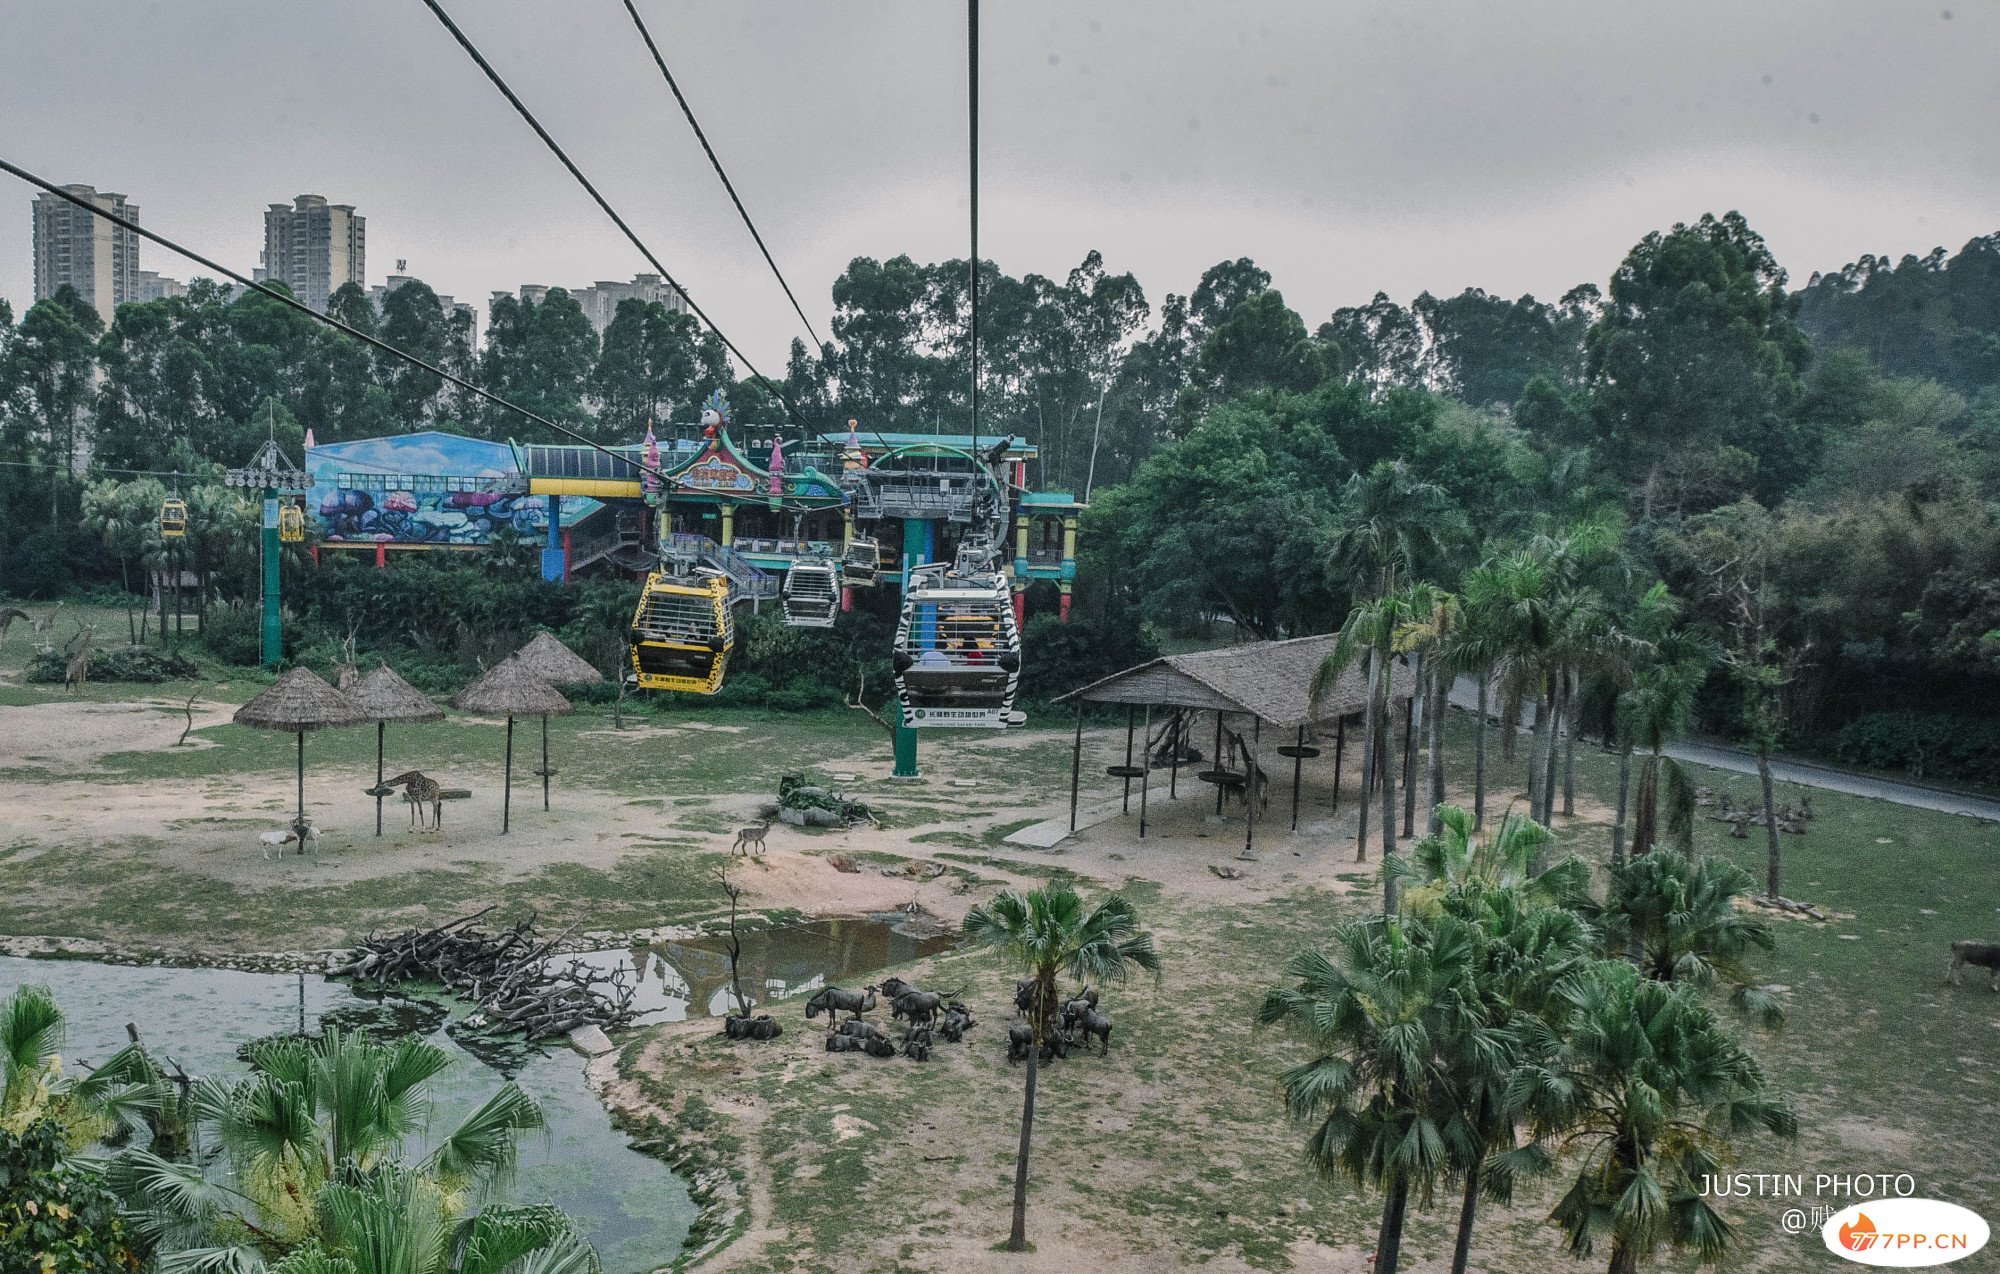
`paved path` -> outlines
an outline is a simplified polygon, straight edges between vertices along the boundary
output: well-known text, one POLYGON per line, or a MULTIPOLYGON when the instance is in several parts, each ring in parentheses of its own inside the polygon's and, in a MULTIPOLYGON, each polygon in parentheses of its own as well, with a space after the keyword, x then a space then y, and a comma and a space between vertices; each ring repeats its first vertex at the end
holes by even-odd
MULTIPOLYGON (((2000 823, 2000 800, 1850 772, 1822 764, 1783 757, 1772 757, 1771 766, 1774 780, 1946 813, 1961 814, 2000 823)), ((1755 754, 1734 747, 1709 743, 1683 741, 1668 745, 1667 754, 1679 760, 1742 774, 1756 775, 1755 754)), ((1477 707, 1477 682, 1464 675, 1457 680, 1450 695, 1453 706, 1471 710, 1477 707)), ((1535 716, 1532 703, 1523 707, 1523 728, 1531 727, 1535 716)))

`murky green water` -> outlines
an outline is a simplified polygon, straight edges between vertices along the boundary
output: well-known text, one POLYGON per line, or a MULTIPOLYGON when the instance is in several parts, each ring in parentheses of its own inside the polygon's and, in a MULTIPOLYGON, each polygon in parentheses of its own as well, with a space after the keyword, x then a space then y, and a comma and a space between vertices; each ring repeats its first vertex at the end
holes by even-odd
MULTIPOLYGON (((366 1026, 378 1036, 420 1032, 451 1054, 455 1063, 431 1083, 434 1127, 447 1128, 489 1094, 507 1072, 543 1106, 548 1133, 523 1142, 518 1172, 502 1193, 505 1200, 553 1203, 574 1217, 601 1254, 607 1274, 634 1274, 672 1261, 696 1213, 685 1184, 662 1163, 632 1150, 585 1085, 582 1059, 568 1048, 470 1053, 442 1029, 450 1011, 442 1002, 358 996, 347 986, 309 975, 303 981, 303 1013, 309 1030, 330 1017, 345 1026, 366 1026)), ((25 982, 50 986, 68 1020, 67 1062, 99 1063, 126 1043, 126 1023, 134 1024, 155 1055, 170 1058, 191 1074, 240 1073, 239 1046, 264 1035, 300 1029, 300 980, 293 975, 0 958, 0 998, 25 982)), ((796 1029, 792 1016, 772 1007, 783 1000, 945 948, 949 938, 910 936, 885 918, 820 922, 744 933, 740 972, 744 995, 796 1029)), ((725 940, 707 939, 584 956, 594 964, 627 966, 637 975, 642 1021, 672 1021, 727 1012, 729 972, 725 940)))

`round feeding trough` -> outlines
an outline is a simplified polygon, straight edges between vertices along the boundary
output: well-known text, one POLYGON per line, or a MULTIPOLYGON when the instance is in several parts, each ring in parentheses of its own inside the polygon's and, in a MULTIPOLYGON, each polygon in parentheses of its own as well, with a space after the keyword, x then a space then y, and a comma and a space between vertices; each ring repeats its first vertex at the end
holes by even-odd
POLYGON ((1237 772, 1225 770, 1206 770, 1199 772, 1196 776, 1198 780, 1223 786, 1241 786, 1245 781, 1244 776, 1237 772))
POLYGON ((1318 747, 1311 745, 1281 745, 1275 750, 1279 755, 1289 758, 1313 759, 1321 755, 1321 751, 1318 747))
POLYGON ((1135 779, 1144 777, 1147 772, 1144 767, 1120 764, 1106 767, 1107 776, 1123 779, 1135 779))

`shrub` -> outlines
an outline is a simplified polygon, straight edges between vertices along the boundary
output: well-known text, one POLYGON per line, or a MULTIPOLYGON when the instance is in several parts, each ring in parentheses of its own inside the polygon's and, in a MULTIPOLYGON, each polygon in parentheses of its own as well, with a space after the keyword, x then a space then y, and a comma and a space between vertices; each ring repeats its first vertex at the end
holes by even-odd
POLYGON ((115 1198, 92 1176, 67 1164, 61 1131, 51 1120, 31 1124, 19 1137, 0 1127, 0 1269, 38 1274, 127 1274, 140 1268, 141 1258, 124 1230, 115 1198))
POLYGON ((2000 722, 1968 715, 1880 712, 1865 714, 1845 724, 1835 737, 1832 750, 1836 759, 1867 768, 1905 772, 1916 778, 1991 781, 2000 771, 2000 722))
MULTIPOLYGON (((148 646, 121 646, 95 652, 88 668, 88 680, 104 682, 137 682, 154 683, 175 679, 188 679, 199 675, 199 667, 185 657, 148 646)), ((44 647, 36 650, 24 675, 27 682, 45 684, 61 683, 65 676, 69 656, 61 649, 44 647)))
POLYGON ((203 626, 202 643, 215 658, 226 664, 243 667, 256 667, 261 661, 261 610, 256 606, 237 607, 211 607, 203 626))

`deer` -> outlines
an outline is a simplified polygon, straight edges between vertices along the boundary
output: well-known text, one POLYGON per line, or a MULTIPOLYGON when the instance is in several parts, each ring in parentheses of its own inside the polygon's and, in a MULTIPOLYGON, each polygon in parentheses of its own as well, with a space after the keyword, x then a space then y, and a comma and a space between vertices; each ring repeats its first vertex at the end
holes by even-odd
POLYGON ((753 847, 756 855, 761 856, 764 851, 767 834, 773 823, 767 818, 756 825, 738 829, 735 840, 730 850, 732 856, 740 855, 751 856, 753 847))

